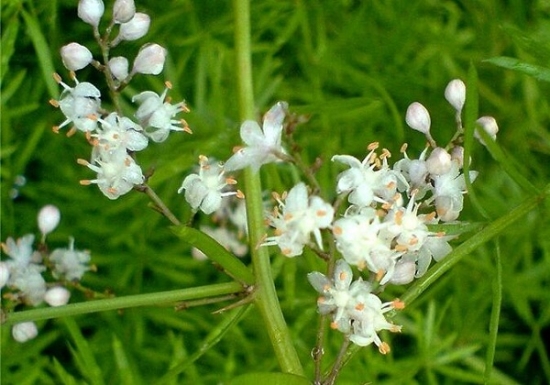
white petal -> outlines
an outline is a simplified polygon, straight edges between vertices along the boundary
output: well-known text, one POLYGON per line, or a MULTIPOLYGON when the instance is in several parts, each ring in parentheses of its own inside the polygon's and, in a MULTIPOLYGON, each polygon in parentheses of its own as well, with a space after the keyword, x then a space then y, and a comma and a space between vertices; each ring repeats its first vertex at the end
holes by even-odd
POLYGON ((243 142, 249 146, 261 146, 266 145, 266 140, 264 134, 261 129, 257 122, 251 120, 247 120, 241 125, 240 130, 240 135, 243 142))
POLYGON ((348 155, 336 155, 331 158, 331 161, 336 161, 347 165, 354 168, 360 168, 362 167, 362 163, 356 158, 352 156, 348 155))
POLYGON ((264 115, 263 128, 264 133, 266 139, 268 143, 274 146, 280 146, 280 139, 283 126, 283 122, 285 117, 285 112, 289 105, 285 102, 278 102, 264 115))

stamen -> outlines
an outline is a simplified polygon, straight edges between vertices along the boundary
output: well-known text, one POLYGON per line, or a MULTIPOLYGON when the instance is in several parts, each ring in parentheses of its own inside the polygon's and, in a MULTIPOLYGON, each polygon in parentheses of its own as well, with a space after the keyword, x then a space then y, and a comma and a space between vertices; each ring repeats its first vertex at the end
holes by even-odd
POLYGON ((384 355, 391 351, 390 347, 386 342, 382 342, 379 347, 379 352, 384 355))
POLYGON ((401 301, 400 299, 396 298, 393 302, 392 300, 392 305, 394 309, 401 310, 405 308, 405 302, 401 301))
POLYGON ((371 151, 376 150, 379 146, 379 142, 374 142, 370 143, 367 147, 368 150, 371 151))

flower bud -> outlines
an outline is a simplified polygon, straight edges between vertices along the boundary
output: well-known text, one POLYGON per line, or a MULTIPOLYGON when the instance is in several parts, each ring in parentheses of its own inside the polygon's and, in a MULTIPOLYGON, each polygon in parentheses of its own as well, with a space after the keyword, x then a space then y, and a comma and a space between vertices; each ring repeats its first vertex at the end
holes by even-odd
MULTIPOLYGON (((477 119, 476 123, 484 129, 488 133, 490 137, 494 140, 496 139, 496 135, 499 129, 496 121, 493 117, 489 116, 484 116, 477 119)), ((485 145, 485 143, 478 132, 478 127, 474 132, 474 136, 479 140, 481 144, 485 145)))
POLYGON ((466 87, 463 81, 459 79, 455 79, 448 83, 444 94, 446 99, 453 107, 457 112, 461 111, 464 105, 466 96, 466 87))
POLYGON ((122 40, 131 41, 136 40, 144 36, 148 31, 150 24, 150 18, 147 14, 141 13, 135 13, 134 17, 129 21, 120 25, 120 29, 119 34, 115 40, 117 42, 122 40))
POLYGON ((47 290, 44 296, 44 301, 49 305, 53 307, 61 306, 67 304, 69 300, 70 296, 70 292, 65 288, 60 286, 56 286, 51 288, 47 290))
POLYGON ((134 62, 132 73, 137 73, 158 75, 163 69, 164 64, 167 51, 164 48, 157 44, 147 44, 141 48, 134 62))
POLYGON ((125 79, 128 75, 128 71, 129 65, 128 61, 125 57, 119 56, 118 57, 114 57, 109 60, 108 65, 112 75, 118 80, 121 81, 125 79))
POLYGON ((464 148, 461 146, 456 146, 452 148, 451 153, 451 160, 457 162, 459 166, 459 168, 462 168, 464 163, 464 148))
POLYGON ((104 4, 102 0, 80 0, 78 6, 78 17, 80 18, 85 22, 97 28, 100 20, 104 12, 104 4))
POLYGON ((15 324, 12 329, 12 335, 15 340, 22 343, 27 341, 36 337, 38 333, 38 330, 35 323, 31 321, 25 322, 15 324))
POLYGON ((116 23, 126 23, 130 21, 134 17, 135 13, 135 4, 133 0, 116 0, 113 7, 113 18, 116 23))
POLYGON ((59 209, 55 206, 51 205, 46 205, 39 211, 38 216, 38 226, 43 236, 47 235, 51 232, 56 228, 60 221, 60 213, 59 209))
POLYGON ((431 121, 429 113, 425 107, 421 104, 417 102, 413 102, 408 108, 406 114, 406 121, 407 125, 413 129, 423 133, 428 134, 430 130, 431 121))
POLYGON ((451 156, 446 150, 440 147, 436 147, 432 152, 426 161, 426 165, 428 172, 432 175, 441 175, 447 173, 451 168, 452 163, 451 156))
POLYGON ((75 71, 79 70, 87 66, 93 59, 92 54, 89 49, 82 45, 73 42, 62 47, 60 51, 63 64, 68 70, 75 71))
POLYGON ((9 279, 10 275, 10 274, 7 262, 0 262, 0 289, 2 289, 7 283, 9 279))

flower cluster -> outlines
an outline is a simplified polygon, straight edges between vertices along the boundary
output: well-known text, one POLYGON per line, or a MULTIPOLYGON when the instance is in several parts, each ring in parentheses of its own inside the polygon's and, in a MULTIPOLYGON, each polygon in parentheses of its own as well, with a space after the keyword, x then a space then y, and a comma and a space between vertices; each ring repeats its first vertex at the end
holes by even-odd
MULTIPOLYGON (((344 154, 334 155, 331 161, 349 167, 338 175, 336 187, 339 202, 347 200, 348 206, 337 215, 333 206, 316 195, 309 196, 305 183, 296 184, 288 193, 273 195, 278 205, 266 215, 266 223, 274 229, 273 234, 267 236, 261 246, 278 246, 282 254, 288 257, 301 255, 305 246, 310 246, 321 252, 323 248, 322 229, 330 229, 334 243, 342 258, 337 260, 335 276, 332 280, 317 272, 310 274, 310 282, 322 296, 318 304, 321 314, 333 313, 333 327, 346 334, 352 342, 362 346, 375 342, 383 354, 390 350, 379 338, 375 332, 384 329, 398 332, 399 328, 387 322, 383 315, 390 309, 402 307, 400 302, 384 303, 372 292, 372 288, 387 284, 404 285, 425 274, 432 261, 439 261, 451 252, 450 236, 441 231, 432 231, 434 226, 456 221, 462 210, 467 178, 472 182, 476 179, 477 171, 470 171, 466 178, 462 171, 464 162, 461 144, 464 132, 461 117, 466 95, 466 86, 458 79, 450 82, 445 91, 445 97, 456 112, 457 132, 446 146, 439 146, 430 133, 431 119, 427 109, 419 102, 411 103, 404 118, 411 128, 425 134, 428 144, 416 159, 408 156, 406 144, 400 149, 403 157, 391 166, 389 160, 392 154, 386 149, 379 150, 379 143, 371 143, 367 148, 369 152, 363 160, 344 154), (362 277, 352 283, 351 266, 356 266, 359 271, 368 273, 366 282, 362 277)), ((202 207, 203 202, 216 202, 204 212, 211 212, 221 205, 221 190, 225 185, 220 178, 224 171, 233 171, 250 166, 255 172, 266 163, 292 159, 284 150, 281 143, 285 113, 288 107, 285 102, 279 102, 265 115, 262 129, 256 122, 246 121, 241 127, 241 138, 245 144, 219 169, 217 182, 207 184, 200 175, 188 177, 182 186, 192 207, 202 207)), ((498 127, 492 117, 483 117, 478 120, 478 129, 484 129, 494 140, 498 127)), ((480 140, 479 131, 474 136, 480 140)))
POLYGON ((389 345, 381 340, 377 332, 383 330, 388 330, 392 332, 401 332, 401 326, 395 325, 387 321, 384 314, 393 309, 402 309, 405 305, 397 299, 392 302, 382 303, 378 296, 373 294, 371 284, 360 279, 353 281, 353 274, 350 266, 343 260, 337 260, 332 280, 319 272, 313 272, 308 275, 308 279, 311 284, 321 295, 318 299, 318 309, 321 314, 332 314, 331 328, 338 330, 347 335, 352 342, 360 346, 366 346, 374 342, 383 355, 390 351, 389 345))
MULTIPOLYGON (((72 238, 68 249, 58 248, 48 254, 45 244, 46 235, 56 228, 60 220, 60 212, 55 206, 47 205, 41 209, 38 215, 38 226, 42 234, 39 252, 33 248, 35 236, 32 234, 28 234, 16 240, 10 237, 1 245, 1 249, 9 258, 0 262, 0 288, 3 292, 3 297, 10 301, 8 307, 12 308, 20 304, 38 306, 45 302, 51 306, 61 306, 69 302, 70 292, 63 286, 67 283, 79 281, 85 272, 91 269, 89 252, 75 250, 72 238), (51 276, 57 281, 51 282, 46 282, 46 276, 51 276)), ((21 343, 38 335, 36 326, 32 321, 14 325, 12 332, 13 337, 21 343)))
MULTIPOLYGON (((135 152, 143 150, 148 146, 149 140, 160 142, 165 141, 171 131, 184 131, 191 132, 184 120, 174 118, 180 112, 189 112, 184 102, 172 104, 166 94, 172 85, 166 81, 166 88, 160 95, 152 91, 145 91, 133 97, 132 101, 139 105, 135 115, 135 122, 123 114, 116 100, 116 112, 109 112, 101 107, 101 93, 97 87, 88 82, 79 82, 74 73, 90 64, 105 74, 108 85, 113 94, 119 94, 136 74, 159 74, 163 69, 167 51, 158 44, 145 44, 139 51, 130 70, 128 59, 121 56, 111 57, 105 64, 93 59, 92 52, 86 47, 74 42, 61 47, 61 55, 64 66, 70 71, 70 77, 76 83, 74 87, 67 85, 58 74, 54 74, 54 79, 64 88, 58 100, 50 100, 51 105, 60 108, 66 119, 59 125, 54 127, 55 132, 68 125, 72 125, 68 135, 81 131, 86 133, 86 137, 93 148, 90 162, 79 158, 78 163, 87 167, 98 175, 93 179, 80 181, 83 185, 97 184, 103 194, 112 199, 116 199, 146 181, 141 168, 135 161, 135 152)), ((144 36, 149 31, 150 19, 148 15, 136 11, 134 0, 116 0, 113 5, 111 21, 104 36, 100 37, 99 25, 105 10, 103 0, 79 0, 78 15, 84 22, 90 24, 104 57, 108 57, 110 50, 121 42, 136 40, 144 36), (115 26, 118 26, 118 35, 110 40, 110 34, 115 26)))
POLYGON ((267 238, 263 245, 277 245, 285 256, 292 257, 302 254, 304 246, 309 243, 310 236, 313 234, 318 247, 322 249, 321 229, 329 228, 334 215, 334 210, 331 205, 323 201, 320 197, 314 196, 308 197, 307 189, 305 183, 299 183, 281 197, 277 194, 273 195, 279 204, 267 217, 268 224, 275 228, 274 235, 267 238))
POLYGON ((226 173, 239 170, 250 166, 256 173, 262 165, 285 159, 286 153, 281 144, 281 135, 283 128, 283 123, 288 105, 284 102, 277 102, 264 116, 262 129, 256 121, 248 120, 240 126, 240 135, 246 146, 241 148, 236 148, 234 153, 225 163, 213 165, 208 163, 208 158, 202 154, 199 159, 200 169, 198 174, 192 174, 186 177, 177 193, 185 192, 185 198, 194 210, 199 209, 206 214, 211 214, 222 207, 222 198, 234 195, 240 198, 245 197, 240 190, 221 192, 226 186, 236 184, 236 180, 230 177, 224 177, 226 173))

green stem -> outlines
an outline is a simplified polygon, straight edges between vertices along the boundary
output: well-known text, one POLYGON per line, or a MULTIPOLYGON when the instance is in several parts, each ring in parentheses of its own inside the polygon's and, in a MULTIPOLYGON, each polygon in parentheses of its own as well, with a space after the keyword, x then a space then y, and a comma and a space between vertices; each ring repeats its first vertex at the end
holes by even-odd
MULTIPOLYGON (((262 202, 262 191, 259 173, 255 173, 248 167, 245 171, 245 191, 248 223, 249 239, 256 283, 255 302, 262 316, 280 366, 284 372, 302 375, 303 370, 281 309, 274 284, 269 257, 266 247, 258 247, 265 233, 262 202)), ((235 36, 239 115, 242 120, 255 119, 251 58, 250 29, 250 5, 249 0, 233 0, 233 7, 235 22, 235 36)))
POLYGON ((465 256, 470 254, 477 248, 502 232, 507 227, 521 218, 538 205, 547 197, 550 195, 550 184, 545 187, 541 193, 529 198, 505 215, 497 219, 480 231, 475 235, 460 245, 441 261, 436 264, 421 278, 414 283, 404 294, 401 299, 407 306, 440 277, 465 256))
POLYGON ((495 250, 495 275, 493 279, 493 291, 492 295, 493 299, 489 329, 489 337, 488 346, 486 354, 484 377, 484 383, 488 384, 492 374, 494 362, 498 333, 501 305, 502 307, 502 265, 500 249, 500 245, 497 238, 495 250))
POLYGON ((33 321, 63 317, 113 310, 143 306, 149 306, 170 305, 178 302, 237 293, 241 293, 243 289, 242 285, 237 282, 231 282, 170 291, 144 294, 112 298, 79 303, 56 307, 41 308, 7 314, 3 326, 26 321, 33 321))

